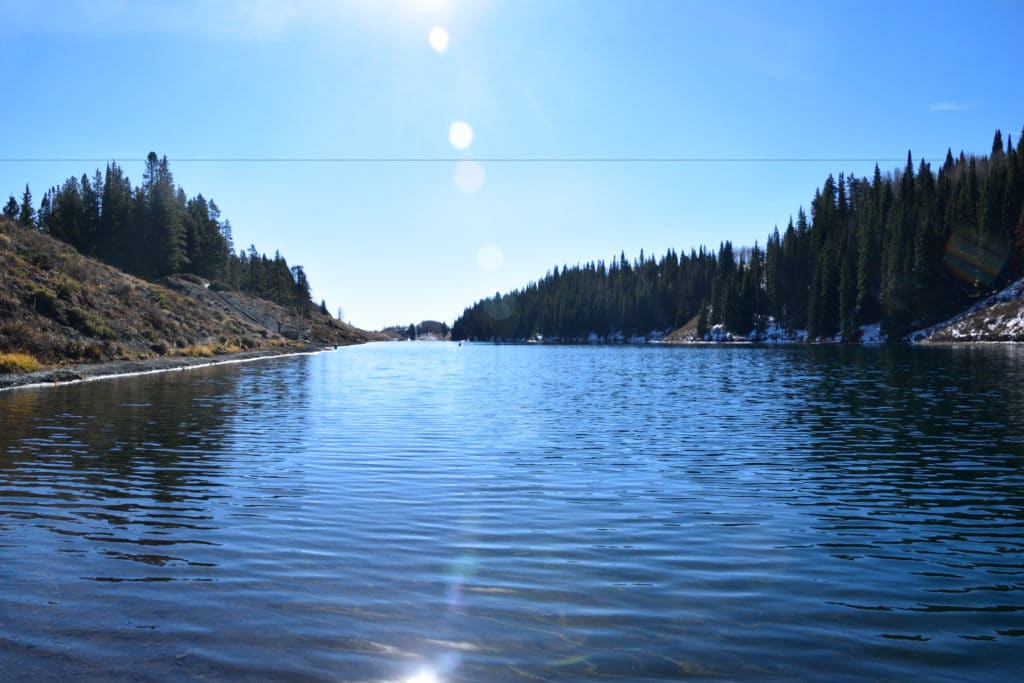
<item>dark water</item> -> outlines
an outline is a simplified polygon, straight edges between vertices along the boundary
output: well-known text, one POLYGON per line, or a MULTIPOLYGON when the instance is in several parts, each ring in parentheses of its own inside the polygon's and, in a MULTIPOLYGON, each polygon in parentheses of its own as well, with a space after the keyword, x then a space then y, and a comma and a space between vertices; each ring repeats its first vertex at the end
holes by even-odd
POLYGON ((407 343, 350 348, 323 355, 0 394, 0 678, 42 680, 568 681, 573 680, 1015 680, 1024 659, 1024 348, 971 349, 523 347, 407 343))

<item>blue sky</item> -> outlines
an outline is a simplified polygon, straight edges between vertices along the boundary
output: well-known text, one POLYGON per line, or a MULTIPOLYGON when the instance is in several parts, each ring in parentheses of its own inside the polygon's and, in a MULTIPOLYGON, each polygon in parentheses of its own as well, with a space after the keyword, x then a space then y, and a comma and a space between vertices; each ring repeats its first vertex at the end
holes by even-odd
POLYGON ((137 184, 148 150, 167 155, 178 185, 216 200, 233 226, 236 246, 281 253, 308 271, 316 297, 367 329, 433 318, 450 322, 474 300, 541 278, 552 266, 699 246, 761 242, 808 201, 830 171, 870 175, 877 160, 885 171, 901 166, 907 150, 939 164, 947 148, 987 154, 995 128, 1017 139, 1024 124, 1024 89, 1019 69, 1024 2, 858 2, 631 0, 194 0, 155 2, 119 0, 0 2, 1 50, 7 96, 0 110, 0 193, 19 196, 27 180, 37 200, 47 187, 117 159, 137 184), (474 192, 459 188, 454 177, 459 160, 475 160, 484 182, 474 192), (467 149, 455 149, 448 136, 454 121, 467 121, 475 135, 467 149), (427 35, 439 25, 450 37, 443 53, 432 48, 427 35))

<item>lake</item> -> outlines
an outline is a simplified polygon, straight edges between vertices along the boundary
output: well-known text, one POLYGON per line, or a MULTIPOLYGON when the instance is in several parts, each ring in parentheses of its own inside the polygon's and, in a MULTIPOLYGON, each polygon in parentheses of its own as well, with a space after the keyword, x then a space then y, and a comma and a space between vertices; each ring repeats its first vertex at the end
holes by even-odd
POLYGON ((0 394, 0 678, 43 680, 392 681, 400 683, 621 680, 1015 680, 1024 652, 1024 348, 524 346, 391 342, 326 353, 0 394))

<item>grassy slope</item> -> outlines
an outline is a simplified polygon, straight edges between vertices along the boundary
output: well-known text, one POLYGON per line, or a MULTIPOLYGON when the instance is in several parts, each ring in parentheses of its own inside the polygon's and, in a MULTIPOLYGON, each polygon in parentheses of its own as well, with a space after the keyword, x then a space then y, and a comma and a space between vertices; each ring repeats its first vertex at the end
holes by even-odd
POLYGON ((307 317, 296 316, 280 306, 236 293, 217 293, 188 280, 170 277, 160 284, 144 281, 77 253, 72 247, 0 218, 0 353, 26 353, 46 365, 152 359, 164 356, 207 356, 244 350, 302 348, 359 343, 369 340, 369 334, 316 312, 307 317))

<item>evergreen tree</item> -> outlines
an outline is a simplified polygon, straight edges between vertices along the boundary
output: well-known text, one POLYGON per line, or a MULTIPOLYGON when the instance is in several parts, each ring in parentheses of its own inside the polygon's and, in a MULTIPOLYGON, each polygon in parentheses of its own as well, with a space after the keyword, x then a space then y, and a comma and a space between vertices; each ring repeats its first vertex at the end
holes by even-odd
POLYGON ((82 207, 81 226, 81 242, 78 248, 81 252, 90 255, 96 255, 96 242, 101 216, 101 200, 102 180, 98 191, 94 186, 87 175, 83 174, 80 181, 82 207))
POLYGON ((49 192, 44 195, 40 201, 40 207, 36 217, 37 229, 45 233, 49 233, 49 220, 52 213, 51 206, 51 196, 49 192))
POLYGON ((102 188, 100 205, 102 210, 96 232, 94 251, 97 256, 107 262, 126 271, 140 273, 140 269, 131 257, 134 252, 131 242, 138 241, 138 236, 133 234, 133 228, 135 224, 133 192, 130 182, 116 162, 111 162, 106 167, 102 188))
POLYGON ((699 311, 697 323, 697 337, 702 340, 705 339, 709 331, 709 319, 710 315, 708 302, 705 299, 701 304, 699 311))
POLYGON ((74 177, 70 177, 61 186, 51 191, 52 203, 47 224, 47 230, 51 236, 66 242, 70 244, 83 253, 87 253, 87 226, 80 181, 74 177))
POLYGON ((155 152, 150 152, 147 159, 143 185, 146 200, 144 233, 148 239, 148 261, 146 269, 150 277, 160 277, 182 271, 188 260, 185 250, 186 235, 183 218, 184 206, 173 186, 173 179, 166 156, 158 159, 155 152))
MULTIPOLYGON (((291 270, 293 281, 294 295, 294 307, 299 311, 307 315, 312 307, 311 290, 309 282, 302 266, 293 266, 291 270)), ((324 306, 324 311, 326 314, 326 309, 324 306)))
POLYGON ((35 213, 33 208, 32 197, 28 184, 26 184, 21 203, 18 219, 18 223, 24 227, 32 228, 35 227, 35 213))
POLYGON ((3 210, 4 216, 12 221, 17 219, 20 209, 18 202, 14 196, 10 195, 9 199, 3 210))

